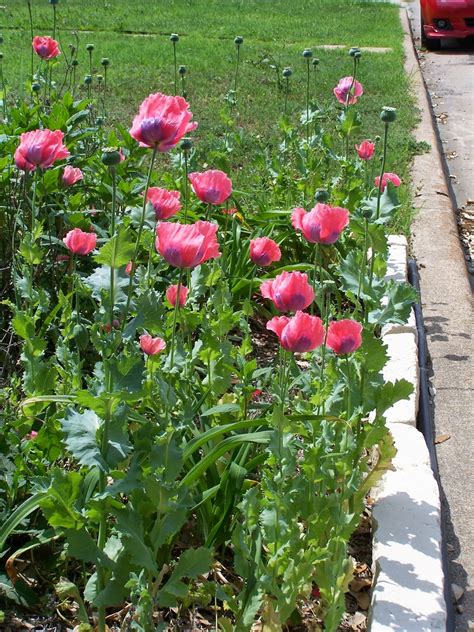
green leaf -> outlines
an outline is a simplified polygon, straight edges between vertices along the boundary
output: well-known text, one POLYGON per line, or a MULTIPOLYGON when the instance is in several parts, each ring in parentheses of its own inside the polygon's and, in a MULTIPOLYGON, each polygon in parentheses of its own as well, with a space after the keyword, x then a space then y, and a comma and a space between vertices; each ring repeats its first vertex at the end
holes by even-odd
POLYGON ((132 239, 129 232, 126 227, 120 226, 116 234, 100 249, 98 254, 94 257, 97 262, 106 266, 117 268, 125 265, 129 262, 133 255, 135 250, 135 243, 132 239))
POLYGON ((201 412, 201 417, 204 417, 212 415, 217 415, 230 412, 236 412, 240 411, 241 407, 237 404, 233 404, 229 403, 230 404, 224 404, 213 407, 209 409, 202 413, 201 412))
POLYGON ((0 553, 3 549, 3 547, 7 539, 19 524, 24 520, 34 511, 40 507, 40 501, 46 496, 46 492, 37 492, 26 500, 13 511, 3 523, 0 529, 0 553))
POLYGON ((341 122, 341 130, 345 136, 349 136, 360 128, 361 124, 361 118, 359 112, 353 108, 347 108, 343 113, 340 118, 341 122))
POLYGON ((342 282, 342 286, 345 291, 350 291, 354 296, 358 296, 359 286, 360 283, 360 298, 365 299, 371 299, 374 294, 369 285, 368 277, 363 272, 361 275, 362 253, 352 250, 340 264, 340 271, 342 282))
POLYGON ((68 529, 78 529, 82 527, 83 523, 83 517, 76 508, 76 502, 79 497, 82 480, 81 473, 74 471, 66 471, 59 469, 55 469, 52 474, 46 494, 41 497, 40 502, 40 506, 50 525, 54 527, 62 527, 68 529))
MULTIPOLYGON (((110 292, 110 284, 111 268, 108 266, 100 266, 89 276, 84 279, 84 281, 92 290, 92 294, 95 299, 100 300, 102 291, 110 292)), ((116 268, 114 271, 115 305, 121 305, 126 303, 126 296, 123 289, 127 287, 129 283, 129 278, 124 271, 116 268)))
POLYGON ((158 604, 163 607, 174 607, 177 603, 177 598, 183 599, 188 594, 189 588, 181 579, 185 577, 193 579, 199 575, 208 571, 212 561, 212 554, 210 550, 204 547, 196 549, 187 549, 181 556, 172 574, 166 583, 157 594, 158 604))
POLYGON ((95 540, 90 535, 84 527, 80 529, 68 529, 65 534, 68 544, 68 555, 76 558, 82 561, 92 563, 96 566, 100 564, 110 569, 114 568, 114 563, 103 551, 99 549, 95 540))
POLYGON ((404 399, 408 399, 413 391, 413 385, 404 378, 393 383, 391 382, 386 382, 379 391, 376 403, 376 412, 378 416, 380 416, 398 401, 404 399))
POLYGON ((108 468, 106 462, 101 454, 100 445, 96 434, 103 424, 103 422, 96 413, 90 410, 79 413, 72 409, 68 409, 64 418, 60 420, 65 437, 65 443, 68 449, 80 465, 93 467, 96 466, 106 472, 108 468))
POLYGON ((383 308, 371 311, 369 315, 369 322, 379 325, 383 325, 389 323, 405 324, 409 317, 411 308, 418 297, 417 291, 409 284, 391 281, 387 285, 385 296, 386 305, 383 308))

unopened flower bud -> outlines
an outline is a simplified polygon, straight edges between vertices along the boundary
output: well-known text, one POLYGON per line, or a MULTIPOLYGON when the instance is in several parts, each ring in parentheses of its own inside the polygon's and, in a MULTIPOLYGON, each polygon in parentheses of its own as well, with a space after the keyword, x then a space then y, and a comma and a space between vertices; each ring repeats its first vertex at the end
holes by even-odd
POLYGON ((390 123, 395 121, 396 119, 396 109, 392 107, 383 107, 382 111, 380 115, 380 119, 385 123, 390 123))
POLYGON ((185 65, 180 65, 178 69, 179 74, 182 76, 186 75, 187 69, 185 65))
POLYGON ((169 38, 171 42, 175 43, 179 41, 179 35, 175 33, 172 33, 169 38))
POLYGON ((244 41, 242 36, 236 36, 234 39, 234 43, 238 46, 240 46, 243 42, 244 41))
POLYGON ((106 67, 110 65, 110 62, 109 58, 102 58, 101 61, 101 65, 104 67, 106 67))
POLYGON ((92 82, 92 76, 90 75, 86 75, 84 78, 84 84, 86 85, 90 85, 92 82))
POLYGON ((102 150, 101 160, 104 165, 110 166, 114 166, 118 165, 121 161, 121 157, 119 149, 116 147, 107 147, 102 150))
POLYGON ((313 57, 313 53, 312 49, 308 48, 305 48, 302 54, 305 59, 309 59, 313 57))
POLYGON ((71 64, 73 67, 77 67, 79 65, 79 61, 77 59, 73 59, 71 63, 71 64))
POLYGON ((329 194, 327 190, 325 189, 317 189, 317 190, 314 197, 316 202, 326 203, 329 199, 329 194))
POLYGON ((88 52, 92 52, 93 51, 95 47, 94 48, 94 44, 88 44, 86 45, 86 49, 88 52))
POLYGON ((286 78, 290 77, 293 73, 292 69, 289 67, 285 67, 282 73, 284 78, 286 78))

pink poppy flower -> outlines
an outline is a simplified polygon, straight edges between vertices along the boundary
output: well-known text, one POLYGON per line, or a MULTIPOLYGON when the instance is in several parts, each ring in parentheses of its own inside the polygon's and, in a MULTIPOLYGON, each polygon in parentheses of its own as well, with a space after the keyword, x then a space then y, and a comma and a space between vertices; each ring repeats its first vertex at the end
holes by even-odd
POLYGON ((32 431, 24 436, 24 439, 27 440, 31 441, 35 439, 38 435, 38 432, 33 430, 32 431))
POLYGON ((95 233, 91 233, 85 232, 78 228, 75 228, 70 231, 67 234, 63 239, 63 241, 68 249, 74 254, 85 255, 89 254, 96 247, 97 237, 95 233))
POLYGON ((224 172, 217 170, 210 170, 200 173, 192 173, 188 176, 194 192, 201 201, 208 204, 219 205, 229 198, 232 192, 232 181, 224 172))
POLYGON ((45 169, 51 166, 56 161, 69 157, 69 151, 62 141, 64 136, 63 132, 59 130, 52 131, 48 129, 42 130, 35 130, 21 134, 20 139, 20 143, 14 154, 15 163, 18 168, 24 171, 33 171, 38 167, 45 169))
POLYGON ((254 264, 263 267, 268 266, 272 263, 281 260, 281 252, 277 243, 273 240, 267 237, 260 237, 250 241, 250 258, 254 264))
POLYGON ((224 215, 228 215, 231 216, 237 213, 238 213, 238 209, 234 207, 226 209, 225 208, 220 210, 224 215))
POLYGON ((32 41, 32 46, 36 54, 43 60, 48 61, 60 55, 60 50, 57 41, 47 36, 35 36, 32 41))
POLYGON ((134 118, 130 133, 133 138, 143 147, 155 147, 161 152, 165 152, 175 147, 186 133, 195 129, 199 124, 190 122, 193 115, 189 108, 189 104, 180 96, 168 96, 160 93, 156 93, 148 96, 141 104, 138 115, 134 118))
POLYGON ((325 336, 325 330, 321 319, 301 311, 297 311, 294 317, 290 318, 286 316, 276 317, 267 322, 266 328, 274 333, 278 336, 281 346, 285 349, 289 351, 301 353, 311 351, 315 349, 323 343, 325 336))
POLYGON ((146 199, 152 204, 155 211, 156 220, 165 220, 173 216, 181 209, 180 196, 180 191, 171 191, 156 187, 150 187, 148 190, 146 199))
POLYGON ((362 160, 367 161, 371 159, 374 155, 375 149, 375 144, 368 140, 363 140, 360 145, 355 145, 355 147, 359 156, 362 160))
POLYGON ((132 272, 133 267, 133 263, 131 259, 126 265, 125 268, 125 273, 130 276, 130 275, 132 272))
POLYGON ((326 343, 336 354, 343 355, 351 353, 358 349, 362 342, 362 337, 361 335, 363 327, 360 323, 351 319, 346 319, 338 321, 333 321, 329 324, 326 343))
POLYGON ((83 174, 81 169, 77 168, 67 165, 64 169, 62 177, 62 182, 64 186, 68 187, 73 185, 77 182, 83 179, 83 174))
POLYGON ((219 246, 216 235, 218 228, 217 224, 204 221, 199 221, 194 224, 164 223, 159 223, 156 229, 156 249, 170 264, 176 267, 191 268, 197 266, 210 259, 220 257, 219 246))
MULTIPOLYGON (((380 188, 382 192, 385 190, 386 186, 389 181, 396 187, 399 187, 401 184, 401 180, 397 174, 388 172, 383 174, 382 179, 382 183, 380 188)), ((375 186, 379 189, 380 180, 380 176, 375 177, 375 186)))
POLYGON ((326 204, 318 203, 310 212, 306 212, 303 208, 295 208, 291 217, 292 224, 295 229, 301 231, 306 239, 311 243, 332 244, 337 241, 342 231, 349 224, 349 210, 338 207, 332 207, 326 204))
MULTIPOLYGON (((169 287, 166 292, 166 298, 169 303, 172 307, 175 307, 178 293, 178 283, 169 287)), ((179 293, 178 307, 182 308, 185 305, 189 289, 186 287, 180 284, 179 293)))
POLYGON ((277 310, 282 311, 295 311, 307 308, 314 301, 314 291, 309 283, 307 274, 299 272, 290 272, 284 271, 274 279, 265 281, 260 285, 260 290, 263 297, 272 300, 277 310))
POLYGON ((166 347, 166 343, 162 338, 158 337, 153 337, 149 335, 144 334, 139 337, 139 342, 141 350, 147 355, 156 355, 163 351, 166 347))
POLYGON ((345 105, 351 105, 356 103, 358 99, 363 93, 363 89, 361 84, 351 76, 340 79, 337 86, 333 90, 333 92, 339 102, 345 105))

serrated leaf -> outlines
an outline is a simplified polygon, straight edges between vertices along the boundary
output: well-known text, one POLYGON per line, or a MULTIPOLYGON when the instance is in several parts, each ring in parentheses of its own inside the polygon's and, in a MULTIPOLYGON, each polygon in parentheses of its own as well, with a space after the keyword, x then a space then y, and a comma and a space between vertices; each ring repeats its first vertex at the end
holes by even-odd
POLYGON ((54 527, 62 527, 68 529, 80 529, 83 523, 83 518, 76 508, 75 504, 79 496, 82 481, 82 477, 80 473, 75 471, 64 471, 59 469, 55 469, 49 482, 49 486, 46 491, 47 495, 39 500, 40 506, 50 525, 54 527))
POLYGON ((126 265, 131 259, 135 250, 135 243, 132 239, 128 231, 124 226, 120 226, 117 232, 105 245, 100 248, 99 253, 93 258, 99 263, 105 266, 117 268, 126 265))
POLYGON ((97 433, 103 422, 93 410, 87 410, 82 413, 77 412, 72 409, 68 409, 64 418, 60 421, 65 437, 65 443, 68 449, 81 466, 98 467, 103 471, 107 471, 107 465, 101 453, 100 446, 97 436, 97 433))
MULTIPOLYGON (((103 290, 108 291, 110 290, 110 272, 111 268, 108 266, 100 266, 89 276, 84 279, 84 281, 92 290, 93 297, 97 300, 101 300, 101 293, 103 290)), ((126 298, 123 288, 126 288, 129 284, 129 278, 123 271, 116 268, 114 271, 115 305, 125 304, 126 298)))
POLYGON ((408 399, 413 392, 414 388, 410 382, 404 379, 401 379, 394 382, 386 382, 379 391, 376 403, 376 412, 379 417, 388 409, 401 399, 408 399))
POLYGON ((409 284, 392 281, 390 281, 386 289, 385 298, 386 304, 383 308, 371 311, 369 315, 369 322, 382 325, 390 323, 405 324, 409 317, 411 308, 418 296, 417 291, 409 284))
POLYGON ((185 577, 193 579, 209 570, 212 560, 212 554, 210 550, 204 547, 196 549, 187 549, 181 556, 172 574, 166 583, 157 594, 158 604, 163 607, 174 607, 177 602, 177 598, 183 599, 188 593, 189 587, 180 580, 185 577))

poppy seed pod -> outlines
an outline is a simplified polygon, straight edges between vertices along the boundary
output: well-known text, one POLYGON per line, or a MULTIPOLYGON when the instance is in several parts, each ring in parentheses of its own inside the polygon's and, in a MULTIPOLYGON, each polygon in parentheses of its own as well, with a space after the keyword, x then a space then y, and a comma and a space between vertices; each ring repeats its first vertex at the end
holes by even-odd
POLYGON ((77 67, 79 65, 79 61, 77 59, 73 59, 71 63, 71 64, 73 67, 77 67))
POLYGON ((4 41, 3 36, 0 35, 0 44, 3 44, 4 41))
POLYGON ((396 119, 396 109, 392 107, 383 107, 382 111, 380 115, 380 119, 385 123, 390 123, 395 121, 396 119))
POLYGON ((102 126, 104 122, 104 118, 102 117, 97 117, 96 120, 96 125, 100 127, 101 126, 102 126))
POLYGON ((313 57, 313 53, 312 49, 308 48, 305 48, 302 54, 305 59, 309 59, 313 57))
POLYGON ((192 140, 188 138, 184 138, 182 141, 180 146, 182 150, 186 152, 191 150, 192 148, 192 140))
POLYGON ((86 75, 84 78, 84 84, 87 85, 91 85, 92 81, 92 76, 90 75, 86 75))
POLYGON ((0 52, 0 60, 3 60, 3 56, 4 57, 2 52, 1 54, 0 52))
POLYGON ((314 58, 312 61, 312 65, 314 66, 318 66, 320 62, 321 61, 317 58, 314 58))
POLYGON ((234 39, 234 43, 238 46, 239 46, 244 43, 242 42, 244 41, 242 36, 236 36, 234 39))
POLYGON ((179 41, 179 35, 175 33, 172 33, 169 38, 171 42, 175 43, 179 41))
POLYGON ((106 67, 110 65, 110 62, 109 58, 102 58, 101 61, 101 65, 104 67, 106 67))
POLYGON ((86 45, 86 49, 88 52, 92 52, 93 51, 95 47, 94 48, 94 44, 88 44, 86 45))
POLYGON ((182 76, 186 75, 187 69, 185 65, 180 65, 178 69, 179 74, 182 76))
POLYGON ((358 60, 359 59, 362 57, 362 52, 359 50, 354 53, 354 58, 358 60))
POLYGON ((59 2, 59 0, 49 0, 49 3, 52 5, 57 5, 59 2))
POLYGON ((284 78, 286 78, 290 77, 293 73, 292 74, 292 69, 289 67, 285 67, 282 73, 284 78))
POLYGON ((103 81, 104 78, 103 75, 98 74, 96 77, 97 80, 99 84, 103 81))
POLYGON ((316 190, 314 198, 316 202, 320 202, 324 203, 328 201, 329 199, 329 194, 327 190, 325 189, 318 189, 316 190))
POLYGON ((33 82, 31 87, 32 91, 37 93, 38 92, 41 90, 41 85, 39 83, 35 82, 33 82))
POLYGON ((360 49, 357 47, 351 47, 348 52, 349 56, 353 57, 357 54, 356 53, 360 52, 360 49))
POLYGON ((109 147, 102 150, 101 160, 104 165, 110 166, 114 166, 118 165, 121 161, 121 156, 118 147, 109 147))

